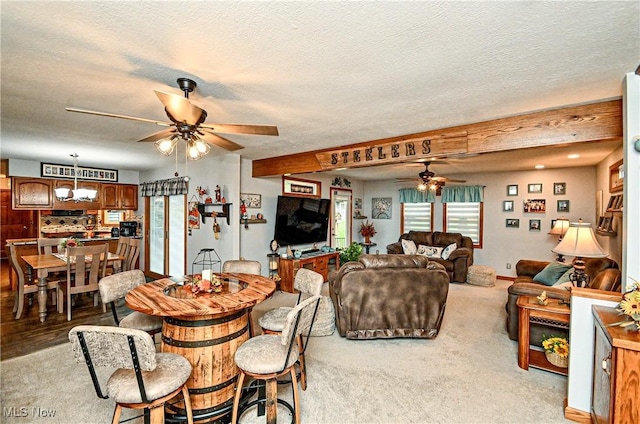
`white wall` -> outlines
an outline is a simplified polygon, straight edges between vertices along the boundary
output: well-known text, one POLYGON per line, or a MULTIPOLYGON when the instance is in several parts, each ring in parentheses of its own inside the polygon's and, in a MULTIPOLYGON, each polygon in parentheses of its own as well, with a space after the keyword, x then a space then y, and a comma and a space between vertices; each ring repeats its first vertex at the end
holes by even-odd
MULTIPOLYGON (((586 222, 593 223, 596 218, 595 205, 596 167, 575 167, 573 168, 480 174, 465 174, 449 175, 453 178, 466 180, 467 185, 485 185, 484 226, 483 247, 474 250, 474 263, 494 267, 501 276, 515 276, 515 264, 520 259, 552 260, 557 256, 550 251, 558 244, 558 237, 546 234, 551 230, 551 220, 563 216, 574 222, 581 218, 586 222), (527 199, 546 199, 546 213, 523 213, 523 202, 527 199), (555 182, 566 182, 566 195, 553 195, 553 186, 555 182), (569 213, 556 212, 557 200, 570 200, 569 213), (541 183, 543 187, 543 194, 527 193, 528 184, 541 183), (529 231, 529 219, 541 219, 541 231, 529 231), (515 218, 520 220, 520 228, 505 228, 506 218, 515 218), (514 212, 502 212, 502 203, 506 200, 514 200, 514 212), (518 196, 506 196, 507 185, 518 184, 518 196), (507 269, 507 263, 511 264, 511 269, 507 269)), ((380 253, 386 253, 386 245, 397 241, 400 235, 400 220, 399 185, 389 181, 365 182, 364 214, 371 214, 371 197, 392 197, 392 220, 373 220, 378 231, 376 239, 380 253)), ((443 231, 443 209, 440 196, 438 196, 434 208, 434 230, 443 231)))

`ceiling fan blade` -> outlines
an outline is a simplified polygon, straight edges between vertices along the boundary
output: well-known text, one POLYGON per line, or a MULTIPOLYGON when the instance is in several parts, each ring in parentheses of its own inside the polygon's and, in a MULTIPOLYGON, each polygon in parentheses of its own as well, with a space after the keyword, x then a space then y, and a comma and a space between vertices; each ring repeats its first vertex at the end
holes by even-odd
POLYGON ((176 129, 167 129, 153 134, 145 138, 138 140, 138 142, 154 142, 164 138, 167 138, 171 136, 176 133, 176 129))
POLYGON ((229 151, 233 151, 243 149, 244 147, 238 144, 220 136, 207 131, 202 132, 200 137, 209 143, 223 148, 229 151))
POLYGON ((165 107, 169 117, 173 121, 177 123, 185 123, 189 125, 196 125, 203 122, 207 115, 205 110, 192 104, 187 98, 175 94, 165 93, 160 91, 154 90, 156 94, 165 107))
POLYGON ((446 182, 456 182, 463 183, 467 181, 465 180, 459 180, 453 179, 446 177, 439 176, 436 176, 431 178, 431 180, 435 181, 446 182))
POLYGON ((242 134, 261 135, 278 136, 279 134, 277 126, 263 125, 228 124, 209 124, 205 125, 200 125, 200 128, 206 128, 217 132, 242 134))
POLYGON ((169 126, 173 125, 172 123, 160 121, 144 118, 130 116, 126 115, 87 110, 71 107, 65 107, 67 111, 87 114, 125 119, 144 122, 152 123, 158 125, 165 126, 169 126))

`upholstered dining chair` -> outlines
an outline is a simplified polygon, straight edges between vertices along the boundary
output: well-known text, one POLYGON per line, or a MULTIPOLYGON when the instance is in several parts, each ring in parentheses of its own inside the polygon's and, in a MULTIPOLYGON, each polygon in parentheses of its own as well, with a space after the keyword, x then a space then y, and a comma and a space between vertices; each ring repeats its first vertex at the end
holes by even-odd
MULTIPOLYGON (((259 261, 251 260, 246 260, 242 258, 238 260, 228 260, 224 262, 222 268, 222 272, 233 272, 250 274, 261 275, 261 265, 259 261)), ((249 337, 253 337, 254 333, 253 329, 252 308, 247 309, 249 328, 249 337)))
MULTIPOLYGON (((10 243, 9 248, 9 260, 10 264, 17 276, 17 284, 15 292, 15 296, 13 310, 16 319, 20 319, 24 308, 25 296, 38 292, 38 286, 34 283, 31 284, 27 282, 25 271, 19 259, 16 246, 10 243)), ((57 305, 58 312, 62 314, 64 302, 63 293, 60 289, 59 285, 61 281, 52 279, 47 281, 47 290, 52 290, 54 295, 52 297, 53 303, 57 305)))
POLYGON ((129 291, 138 286, 147 283, 143 271, 139 270, 129 270, 101 278, 98 284, 101 299, 104 305, 110 305, 114 320, 116 325, 125 328, 132 328, 141 330, 153 335, 162 331, 163 318, 157 316, 149 315, 140 312, 134 311, 123 318, 118 317, 116 303, 120 300, 124 298, 129 291))
POLYGON ((65 291, 66 291, 67 311, 67 320, 70 321, 72 316, 72 295, 84 293, 94 292, 94 306, 97 306, 98 302, 97 296, 99 290, 98 281, 105 276, 108 251, 108 243, 96 245, 72 247, 67 248, 67 281, 65 291))
MULTIPOLYGON (((311 297, 320 295, 324 281, 323 276, 315 271, 304 268, 302 268, 297 271, 294 281, 294 288, 299 291, 297 304, 311 297)), ((259 318, 258 322, 264 334, 277 334, 281 333, 286 323, 287 315, 292 309, 292 307, 280 307, 269 310, 259 318)), ((307 386, 306 379, 306 370, 304 352, 304 344, 302 338, 302 333, 298 337, 300 377, 301 386, 304 391, 307 386)), ((317 305, 316 310, 313 314, 317 313, 317 305)))
POLYGON ((234 360, 240 371, 237 383, 232 415, 232 424, 237 424, 240 415, 252 406, 262 404, 266 405, 266 419, 268 423, 277 423, 277 403, 282 404, 290 410, 294 416, 296 424, 300 423, 300 414, 299 395, 295 365, 298 360, 299 352, 297 340, 300 334, 308 333, 313 322, 316 308, 322 296, 313 296, 295 306, 287 315, 285 326, 280 334, 264 334, 249 339, 236 350, 234 360), (259 382, 264 380, 265 390, 258 390, 258 393, 265 393, 265 398, 260 397, 246 404, 239 411, 239 402, 243 392, 243 384, 247 375, 259 382), (287 402, 277 397, 278 377, 288 375, 291 379, 293 398, 293 407, 287 402))
POLYGON ((104 399, 110 398, 116 402, 112 423, 118 423, 123 408, 144 409, 150 416, 148 422, 152 424, 164 424, 164 404, 182 393, 184 405, 183 410, 189 424, 193 424, 193 416, 189 394, 186 382, 192 373, 192 367, 189 361, 181 355, 170 353, 157 353, 151 336, 144 331, 120 327, 81 325, 70 329, 69 339, 72 344, 76 363, 86 363, 98 397, 104 399), (106 390, 104 394, 95 367, 106 367, 117 368, 106 381, 106 390))

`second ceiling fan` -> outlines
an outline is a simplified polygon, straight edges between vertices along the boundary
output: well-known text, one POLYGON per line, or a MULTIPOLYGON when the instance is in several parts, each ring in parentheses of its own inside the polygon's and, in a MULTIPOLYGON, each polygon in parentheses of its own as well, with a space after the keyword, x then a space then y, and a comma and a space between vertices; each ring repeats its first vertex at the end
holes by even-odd
MULTIPOLYGON (((418 173, 418 185, 417 190, 424 191, 431 187, 436 190, 437 194, 440 194, 442 187, 448 182, 463 183, 467 180, 462 180, 454 179, 442 176, 437 176, 434 172, 429 170, 429 166, 433 163, 439 163, 434 161, 424 161, 425 170, 418 173)), ((398 182, 413 182, 417 180, 414 178, 398 178, 398 182)))
POLYGON ((212 144, 230 151, 241 150, 242 146, 215 133, 224 133, 277 136, 279 135, 277 127, 268 125, 228 124, 204 124, 208 112, 189 101, 189 95, 197 86, 196 82, 187 78, 177 78, 177 84, 184 93, 184 97, 179 95, 153 90, 164 106, 165 112, 171 122, 160 121, 139 117, 67 107, 67 111, 146 122, 168 127, 167 129, 155 133, 138 141, 143 142, 155 142, 158 149, 165 154, 171 154, 178 140, 184 140, 187 144, 187 156, 192 159, 197 159, 207 154, 212 144))

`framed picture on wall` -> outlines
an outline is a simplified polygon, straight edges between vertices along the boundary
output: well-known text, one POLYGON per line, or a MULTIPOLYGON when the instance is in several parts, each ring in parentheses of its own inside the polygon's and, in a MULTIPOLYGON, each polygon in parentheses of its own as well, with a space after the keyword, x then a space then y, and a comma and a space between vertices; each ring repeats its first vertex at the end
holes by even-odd
POLYGON ((507 196, 517 196, 518 194, 518 185, 507 185, 507 196))
POLYGON ((560 183, 554 183, 554 195, 565 195, 566 193, 566 183, 562 182, 560 183))
POLYGON ((295 178, 287 177, 283 176, 283 194, 287 195, 291 195, 305 197, 310 197, 319 198, 321 194, 321 183, 317 181, 307 180, 295 178))
POLYGON ((557 212, 569 212, 569 204, 570 204, 569 200, 558 200, 557 203, 557 212))
POLYGON ((523 204, 523 211, 526 213, 546 213, 546 199, 526 199, 523 204))
POLYGON ((536 183, 532 184, 528 184, 528 193, 542 193, 542 184, 540 183, 536 183))
POLYGON ((541 229, 541 220, 539 219, 530 219, 529 222, 529 231, 540 231, 541 229))
POLYGON ((514 210, 514 201, 509 201, 503 201, 503 211, 506 212, 513 212, 514 210))
POLYGON ((504 225, 508 228, 519 228, 519 219, 506 219, 506 225, 504 225))

